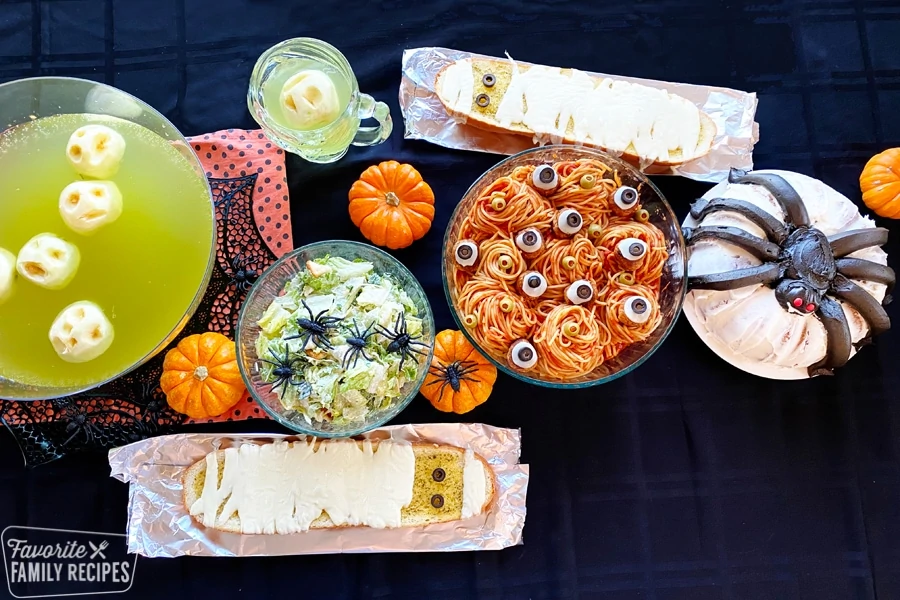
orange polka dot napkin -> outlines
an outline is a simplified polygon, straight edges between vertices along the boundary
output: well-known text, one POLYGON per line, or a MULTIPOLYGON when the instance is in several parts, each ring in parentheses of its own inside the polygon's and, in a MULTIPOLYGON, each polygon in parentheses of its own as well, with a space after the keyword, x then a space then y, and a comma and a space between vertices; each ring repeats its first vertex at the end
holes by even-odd
MULTIPOLYGON (((261 131, 230 129, 189 138, 191 146, 199 158, 214 190, 214 201, 218 203, 217 217, 220 221, 219 262, 225 264, 225 269, 239 255, 253 254, 255 260, 254 265, 261 272, 274 261, 266 259, 263 248, 248 253, 246 246, 253 247, 251 242, 242 243, 236 240, 246 239, 248 232, 256 235, 276 259, 293 249, 289 203, 284 157, 284 151, 271 142, 261 131), (244 182, 253 177, 250 203, 256 232, 240 231, 241 227, 251 226, 238 218, 239 226, 234 232, 220 223, 224 218, 231 218, 222 207, 227 192, 217 199, 216 189, 219 181, 244 182)), ((187 423, 210 423, 268 417, 247 393, 244 398, 230 411, 218 417, 200 420, 188 419, 187 423)), ((232 301, 234 311, 238 310, 246 290, 235 290, 237 298, 226 298, 224 302, 232 301)))

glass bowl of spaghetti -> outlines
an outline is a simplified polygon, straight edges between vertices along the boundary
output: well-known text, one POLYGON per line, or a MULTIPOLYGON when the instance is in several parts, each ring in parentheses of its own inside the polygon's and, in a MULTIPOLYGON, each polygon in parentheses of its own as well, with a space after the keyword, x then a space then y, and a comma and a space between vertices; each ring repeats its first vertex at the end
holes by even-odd
POLYGON ((544 146, 510 156, 482 175, 468 190, 456 208, 445 233, 442 270, 445 293, 454 318, 467 338, 501 370, 528 383, 555 388, 582 388, 606 383, 637 368, 659 347, 672 330, 686 294, 686 248, 676 216, 659 190, 636 168, 599 150, 568 146, 544 146))

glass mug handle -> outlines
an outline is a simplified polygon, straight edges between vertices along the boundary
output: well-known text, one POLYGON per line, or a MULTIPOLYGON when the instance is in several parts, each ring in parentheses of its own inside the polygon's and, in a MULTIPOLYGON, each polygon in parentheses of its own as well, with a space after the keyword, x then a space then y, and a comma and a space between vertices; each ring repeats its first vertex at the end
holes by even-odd
POLYGON ((383 102, 376 102, 370 95, 361 93, 359 97, 358 116, 361 120, 370 118, 374 118, 379 125, 360 127, 351 143, 356 146, 371 146, 383 143, 390 135, 393 127, 389 107, 383 102))

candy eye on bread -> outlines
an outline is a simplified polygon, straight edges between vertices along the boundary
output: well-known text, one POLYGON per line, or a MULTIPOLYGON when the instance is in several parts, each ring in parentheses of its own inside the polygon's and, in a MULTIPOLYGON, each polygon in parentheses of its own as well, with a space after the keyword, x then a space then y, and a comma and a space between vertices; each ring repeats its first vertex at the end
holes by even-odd
POLYGON ((576 70, 517 63, 511 59, 465 58, 447 65, 436 76, 436 89, 441 102, 451 116, 477 128, 491 131, 529 136, 536 142, 581 144, 619 153, 628 161, 672 167, 709 153, 716 134, 716 127, 711 118, 688 100, 663 90, 615 79, 594 77, 576 70))
POLYGON ((228 532, 250 534, 286 534, 315 529, 361 526, 379 528, 414 527, 463 519, 482 513, 491 505, 495 491, 493 472, 484 459, 470 450, 444 445, 383 441, 314 440, 310 442, 278 442, 263 445, 247 444, 211 453, 190 467, 184 475, 183 502, 193 518, 204 526, 228 532))

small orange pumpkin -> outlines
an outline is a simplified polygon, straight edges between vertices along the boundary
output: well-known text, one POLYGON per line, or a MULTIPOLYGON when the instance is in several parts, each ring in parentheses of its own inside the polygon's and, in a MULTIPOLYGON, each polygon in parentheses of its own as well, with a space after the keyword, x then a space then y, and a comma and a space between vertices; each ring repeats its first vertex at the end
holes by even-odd
POLYGON ((867 162, 860 176, 860 185, 863 200, 867 207, 880 216, 895 219, 900 218, 900 148, 892 148, 874 156, 867 162))
POLYGON ((486 401, 491 393, 497 377, 497 368, 476 350, 459 330, 444 330, 437 334, 434 345, 434 353, 431 366, 421 389, 422 395, 429 400, 434 407, 443 412, 465 413, 486 401))
POLYGON ((234 342, 219 333, 207 332, 202 334, 192 335, 181 340, 176 347, 169 351, 164 360, 160 385, 172 409, 195 419, 218 416, 226 412, 239 402, 246 391, 238 367, 234 342))
POLYGON ((401 164, 395 161, 386 161, 365 170, 349 191, 349 212, 352 221, 366 238, 376 245, 394 249, 406 248, 429 231, 435 214, 434 195, 431 188, 422 178, 419 172, 409 164, 401 164))

